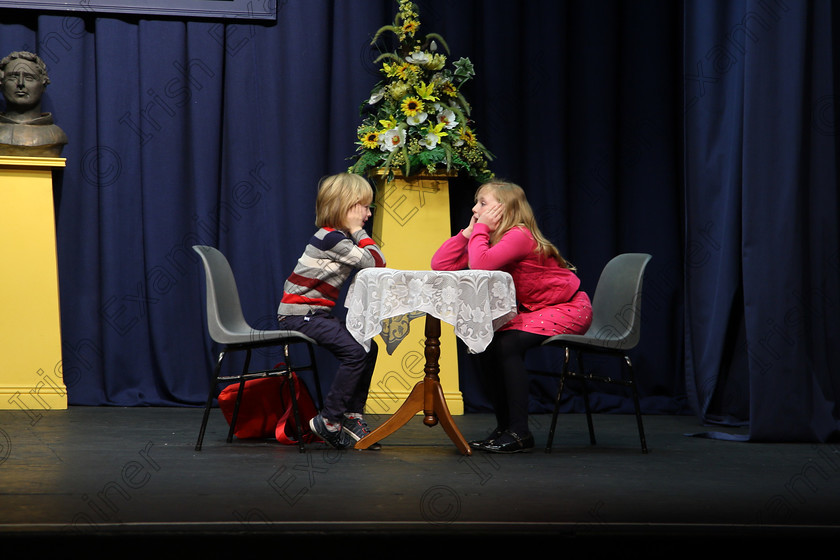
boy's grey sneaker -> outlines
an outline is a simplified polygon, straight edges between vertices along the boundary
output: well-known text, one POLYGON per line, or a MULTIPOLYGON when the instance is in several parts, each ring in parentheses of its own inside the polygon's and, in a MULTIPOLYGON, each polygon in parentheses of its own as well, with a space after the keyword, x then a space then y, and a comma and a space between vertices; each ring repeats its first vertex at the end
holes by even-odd
POLYGON ((352 441, 345 433, 343 429, 339 429, 336 431, 329 431, 322 416, 318 414, 309 421, 310 428, 317 436, 336 449, 343 449, 352 446, 352 441))
MULTIPOLYGON (((363 418, 352 418, 345 416, 342 420, 342 428, 344 432, 350 436, 353 440, 358 441, 370 434, 371 432, 363 418)), ((381 449, 381 445, 377 442, 369 446, 367 449, 376 450, 381 449)))

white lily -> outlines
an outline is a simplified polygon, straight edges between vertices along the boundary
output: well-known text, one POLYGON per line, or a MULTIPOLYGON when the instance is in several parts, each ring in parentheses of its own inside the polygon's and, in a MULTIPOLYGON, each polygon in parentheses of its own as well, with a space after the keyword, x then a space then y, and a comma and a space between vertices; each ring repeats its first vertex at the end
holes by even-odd
POLYGON ((383 99, 385 92, 385 88, 381 88, 379 91, 373 92, 368 101, 368 105, 373 105, 377 103, 383 99))
POLYGON ((427 52, 423 51, 416 51, 405 57, 406 61, 413 64, 422 65, 428 64, 432 59, 431 55, 427 52))
POLYGON ((437 114, 437 117, 436 117, 438 124, 443 124, 445 129, 451 129, 458 125, 455 114, 452 110, 446 109, 437 114))
POLYGON ((415 115, 406 117, 406 122, 410 125, 416 126, 426 121, 427 117, 428 117, 428 113, 424 112, 420 112, 415 115))
POLYGON ((440 136, 432 132, 429 132, 422 138, 417 142, 422 146, 429 150, 434 149, 437 145, 440 140, 440 136))
POLYGON ((383 151, 387 151, 392 152, 405 144, 405 130, 398 128, 392 128, 380 136, 380 149, 383 151))

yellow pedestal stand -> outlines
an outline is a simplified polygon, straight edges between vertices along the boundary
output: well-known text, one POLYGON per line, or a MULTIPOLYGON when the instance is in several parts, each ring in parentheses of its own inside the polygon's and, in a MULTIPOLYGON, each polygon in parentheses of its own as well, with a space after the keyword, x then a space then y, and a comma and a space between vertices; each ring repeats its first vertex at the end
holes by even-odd
MULTIPOLYGON (((439 246, 451 235, 450 222, 449 181, 457 175, 444 173, 432 175, 424 174, 405 178, 398 174, 390 183, 381 175, 375 176, 377 187, 374 215, 373 236, 382 249, 389 268, 405 270, 429 270, 431 258, 439 246)), ((367 414, 394 414, 408 396, 415 384, 424 378, 425 356, 425 340, 423 319, 410 323, 410 331, 391 356, 386 352, 384 342, 379 338, 379 354, 368 397, 367 414)), ((460 415, 464 412, 463 398, 459 388, 456 338, 452 325, 441 323, 440 383, 451 414, 460 415)))
POLYGON ((0 279, 0 410, 35 410, 67 409, 67 396, 62 375, 62 360, 52 170, 65 165, 65 158, 0 156, 0 259, 3 269, 0 279))

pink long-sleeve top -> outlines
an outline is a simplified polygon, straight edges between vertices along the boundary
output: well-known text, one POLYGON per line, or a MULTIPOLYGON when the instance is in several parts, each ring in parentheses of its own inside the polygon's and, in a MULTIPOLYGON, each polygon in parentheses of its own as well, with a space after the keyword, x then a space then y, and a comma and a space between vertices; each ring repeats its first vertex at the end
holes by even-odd
POLYGON ((580 280, 573 271, 560 265, 556 260, 542 257, 535 251, 537 244, 529 230, 524 227, 515 227, 506 232, 497 243, 490 245, 490 229, 484 224, 476 223, 469 239, 460 232, 443 243, 432 257, 431 268, 435 270, 460 270, 468 268, 482 270, 500 270, 510 273, 514 281, 520 313, 498 330, 516 329, 549 336, 565 333, 578 334, 586 332, 591 322, 591 305, 588 295, 580 289, 580 280))

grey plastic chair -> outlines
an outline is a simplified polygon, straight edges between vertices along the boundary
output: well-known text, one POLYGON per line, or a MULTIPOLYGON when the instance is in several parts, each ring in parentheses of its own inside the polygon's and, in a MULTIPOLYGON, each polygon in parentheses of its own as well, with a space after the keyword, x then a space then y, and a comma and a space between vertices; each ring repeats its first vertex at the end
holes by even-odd
MULTIPOLYGON (((215 367, 201 426, 195 449, 200 452, 217 386, 223 383, 240 382, 227 438, 228 444, 232 441, 244 386, 246 380, 271 376, 285 376, 294 384, 291 372, 312 371, 317 395, 317 404, 319 408, 323 405, 320 382, 314 353, 315 341, 300 332, 285 330, 258 330, 251 327, 244 317, 234 276, 228 261, 222 253, 213 247, 198 245, 192 247, 201 256, 206 276, 206 308, 209 334, 212 340, 222 345, 215 367), (284 363, 273 369, 250 371, 251 354, 254 349, 282 345, 284 354, 284 363), (241 374, 220 377, 222 363, 225 356, 236 351, 245 351, 245 359, 241 374), (294 344, 303 344, 307 346, 310 363, 302 365, 293 364, 288 347, 294 344)), ((294 390, 291 390, 291 403, 296 424, 300 452, 304 452, 305 448, 301 430, 302 425, 294 390)))
POLYGON ((545 451, 551 451, 562 394, 568 379, 576 379, 582 381, 584 402, 591 444, 596 444, 587 385, 589 381, 621 385, 629 388, 632 394, 643 454, 648 453, 634 371, 627 351, 636 347, 640 339, 640 330, 642 287, 645 269, 652 255, 641 253, 629 253, 616 256, 606 264, 602 272, 592 299, 593 321, 587 332, 582 335, 563 334, 554 336, 543 342, 542 347, 563 347, 564 357, 548 440, 545 451), (583 358, 584 353, 594 353, 622 357, 622 377, 617 379, 589 374, 584 367, 583 358), (570 352, 575 350, 579 372, 570 371, 570 352))

